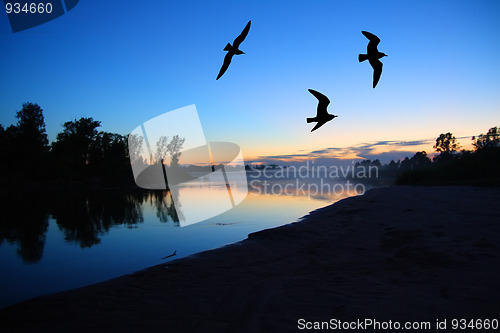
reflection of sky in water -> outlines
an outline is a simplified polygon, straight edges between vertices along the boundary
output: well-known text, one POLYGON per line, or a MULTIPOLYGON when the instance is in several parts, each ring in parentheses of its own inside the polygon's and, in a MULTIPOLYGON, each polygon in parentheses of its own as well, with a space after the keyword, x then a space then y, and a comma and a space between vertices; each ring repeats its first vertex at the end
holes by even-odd
MULTIPOLYGON (((23 262, 17 252, 19 244, 4 241, 0 247, 1 268, 0 285, 0 307, 28 298, 85 285, 133 272, 166 261, 160 259, 176 251, 175 259, 205 250, 214 248, 245 239, 249 233, 277 226, 295 221, 312 210, 322 207, 354 193, 348 193, 338 196, 326 194, 314 198, 307 195, 272 195, 249 188, 248 196, 243 202, 227 212, 199 223, 180 228, 165 211, 169 202, 168 195, 162 195, 160 200, 155 200, 150 196, 139 205, 143 221, 132 224, 115 224, 98 234, 99 243, 89 247, 81 247, 75 240, 67 241, 63 229, 54 218, 49 218, 42 258, 38 262, 30 263, 23 262)), ((222 186, 191 186, 181 190, 181 194, 195 196, 200 202, 199 208, 204 209, 221 196, 227 196, 227 189, 222 186)))

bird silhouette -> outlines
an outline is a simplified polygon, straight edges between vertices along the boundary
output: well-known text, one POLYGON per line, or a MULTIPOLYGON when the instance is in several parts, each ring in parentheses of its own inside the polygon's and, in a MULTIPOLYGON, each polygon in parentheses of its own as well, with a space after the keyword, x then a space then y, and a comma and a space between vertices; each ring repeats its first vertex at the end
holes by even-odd
POLYGON ((239 45, 243 42, 247 35, 250 29, 251 21, 249 21, 239 36, 234 40, 233 45, 229 43, 224 47, 223 51, 228 51, 225 57, 224 56, 224 61, 222 66, 216 79, 217 80, 224 74, 229 66, 234 55, 240 55, 245 53, 239 49, 239 45))
POLYGON ((323 125, 327 122, 339 116, 330 114, 327 112, 327 108, 331 101, 324 95, 312 89, 307 90, 318 99, 317 113, 315 117, 311 118, 306 118, 307 123, 314 122, 318 122, 311 131, 311 132, 317 129, 323 125))
POLYGON ((365 37, 369 39, 369 42, 367 46, 367 54, 359 54, 358 58, 359 62, 363 61, 368 60, 373 69, 373 88, 375 88, 380 78, 382 71, 383 64, 379 59, 387 55, 384 53, 378 51, 377 47, 380 42, 379 38, 373 34, 366 31, 362 31, 362 33, 365 37))

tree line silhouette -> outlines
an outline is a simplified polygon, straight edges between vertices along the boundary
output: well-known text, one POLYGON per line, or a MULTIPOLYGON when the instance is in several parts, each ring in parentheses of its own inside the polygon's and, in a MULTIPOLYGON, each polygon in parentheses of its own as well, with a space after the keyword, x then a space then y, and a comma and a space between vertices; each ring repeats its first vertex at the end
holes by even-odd
MULTIPOLYGON (((487 133, 472 137, 472 144, 474 150, 460 150, 461 147, 454 135, 451 133, 440 134, 436 141, 434 148, 438 154, 434 157, 432 161, 427 157, 427 161, 420 164, 411 164, 416 155, 411 159, 408 167, 402 172, 401 172, 396 180, 396 184, 427 185, 500 185, 500 131, 498 127, 491 127, 487 133)), ((426 155, 424 151, 420 153, 426 155)), ((424 161, 423 157, 419 160, 424 161)), ((406 158, 402 163, 408 160, 406 158)))
POLYGON ((22 109, 16 113, 17 124, 5 128, 0 123, 0 152, 2 159, 0 166, 1 176, 0 181, 7 184, 18 185, 24 182, 41 181, 51 181, 56 184, 60 181, 67 181, 107 183, 119 183, 133 184, 133 179, 130 167, 127 136, 98 130, 101 125, 100 121, 85 117, 66 122, 62 125, 63 130, 57 134, 56 141, 50 144, 46 132, 43 111, 39 105, 27 102, 23 104, 22 109))
MULTIPOLYGON (((101 125, 100 121, 84 117, 62 124, 63 130, 57 134, 56 141, 50 144, 47 137, 42 109, 39 105, 27 102, 23 104, 22 109, 16 113, 17 124, 4 128, 0 123, 0 153, 2 157, 0 165, 0 183, 18 185, 24 182, 41 181, 57 184, 73 181, 79 183, 94 184, 134 185, 134 179, 131 171, 127 136, 98 130, 101 125)), ((498 127, 491 127, 487 133, 472 137, 473 151, 463 150, 452 132, 439 134, 433 147, 438 154, 431 160, 425 151, 417 152, 414 156, 382 165, 379 160, 368 160, 357 162, 355 166, 379 166, 382 177, 396 177, 396 184, 500 184, 500 131, 498 127)), ((157 143, 156 155, 165 155, 164 150, 170 152, 173 161, 177 161, 183 142, 181 137, 168 143, 166 138, 157 143)), ((137 148, 131 147, 132 155, 137 148)))
MULTIPOLYGON (((500 185, 500 129, 492 126, 487 133, 472 137, 473 151, 465 150, 460 150, 461 147, 453 133, 443 133, 438 136, 433 147, 438 154, 431 159, 425 150, 417 152, 410 158, 406 157, 398 161, 393 160, 383 165, 379 159, 367 159, 354 163, 355 175, 360 170, 366 170, 372 167, 377 167, 377 178, 363 178, 363 182, 382 185, 390 185, 394 184, 401 185, 500 185)), ((271 170, 288 168, 275 164, 246 165, 246 171, 267 169, 271 170)), ((348 173, 347 178, 352 178, 348 173)))
POLYGON ((472 145, 475 150, 460 150, 461 146, 454 135, 450 132, 439 134, 433 147, 438 154, 431 159, 425 151, 418 152, 412 157, 396 161, 392 160, 388 164, 382 165, 378 159, 374 161, 366 160, 356 163, 355 167, 362 167, 375 166, 379 167, 381 177, 394 177, 396 185, 500 185, 500 131, 498 127, 491 127, 487 133, 472 137, 472 145))

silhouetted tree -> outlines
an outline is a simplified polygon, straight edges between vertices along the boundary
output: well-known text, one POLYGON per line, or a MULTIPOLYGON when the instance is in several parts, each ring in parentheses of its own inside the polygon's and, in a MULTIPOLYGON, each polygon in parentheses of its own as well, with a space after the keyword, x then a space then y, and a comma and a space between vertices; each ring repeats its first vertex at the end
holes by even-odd
POLYGON ((97 128, 100 127, 100 121, 95 121, 91 118, 85 118, 83 117, 77 120, 65 122, 63 125, 63 131, 57 135, 57 141, 52 144, 52 149, 54 157, 66 168, 71 168, 71 172, 80 172, 85 168, 89 161, 89 153, 91 146, 98 134, 97 128))
POLYGON ((89 146, 88 163, 89 168, 95 175, 106 176, 116 175, 122 173, 122 169, 127 165, 129 160, 127 146, 127 140, 126 136, 114 133, 104 132, 99 132, 95 137, 93 141, 89 146))
POLYGON ((356 162, 355 165, 356 168, 361 167, 368 167, 372 165, 372 161, 369 159, 365 160, 364 160, 360 162, 356 162))
POLYGON ((431 162, 430 158, 427 157, 427 153, 424 151, 420 151, 422 152, 417 152, 410 160, 412 169, 423 168, 428 166, 432 163, 431 162))
MULTIPOLYGON (((450 133, 442 134, 437 138, 435 148, 441 154, 434 158, 434 163, 429 162, 425 152, 418 152, 409 162, 420 166, 413 169, 400 173, 395 184, 445 185, 489 185, 500 184, 500 134, 497 127, 492 127, 486 135, 482 134, 476 138, 473 136, 473 143, 476 149, 474 152, 464 150, 457 152, 459 145, 456 141, 456 138, 450 133)), ((405 163, 406 159, 401 164, 401 172, 405 163)))
POLYGON ((480 134, 477 138, 473 136, 472 138, 473 142, 473 145, 477 151, 482 149, 500 147, 500 131, 497 127, 493 127, 488 130, 488 131, 486 135, 484 134, 480 134))
POLYGON ((167 148, 171 156, 171 165, 169 166, 178 166, 179 162, 179 156, 180 158, 182 148, 185 141, 185 138, 180 138, 180 136, 178 135, 174 135, 167 148))
POLYGON ((22 154, 18 148, 18 129, 15 125, 11 125, 3 131, 0 140, 1 140, 0 153, 1 151, 0 165, 0 169, 3 175, 6 175, 9 179, 15 174, 19 174, 19 167, 22 166, 20 162, 22 154))
POLYGON ((21 144, 28 146, 30 150, 47 151, 48 149, 48 142, 43 115, 43 111, 39 105, 31 103, 24 103, 22 109, 16 113, 18 133, 21 144))
POLYGON ((411 170, 411 162, 409 158, 408 157, 404 157, 406 158, 400 163, 400 168, 402 171, 406 171, 411 170))
POLYGON ((432 159, 436 162, 442 163, 449 162, 460 147, 459 143, 457 142, 456 137, 451 133, 449 132, 445 134, 440 134, 440 136, 436 139, 436 143, 433 147, 436 151, 440 153, 432 159))
POLYGON ((164 163, 164 158, 168 156, 169 150, 168 136, 161 136, 156 143, 155 162, 156 163, 164 163))
POLYGON ((400 161, 396 162, 393 160, 391 160, 389 164, 386 166, 390 169, 389 170, 395 171, 393 170, 398 170, 400 166, 400 161))
POLYGON ((452 133, 449 132, 445 134, 440 134, 440 136, 436 139, 436 143, 433 147, 437 152, 442 153, 452 153, 457 151, 460 147, 460 146, 455 137, 452 133))
POLYGON ((179 135, 174 135, 169 143, 168 137, 164 136, 161 136, 156 143, 156 149, 154 157, 155 159, 155 163, 159 163, 161 162, 165 164, 164 159, 170 154, 170 166, 178 166, 182 148, 186 138, 180 138, 179 135))
MULTIPOLYGON (((147 166, 148 162, 145 153, 143 145, 144 141, 144 137, 136 134, 129 134, 127 144, 129 159, 129 163, 133 165, 134 168, 137 168, 137 170, 144 170, 147 166)), ((149 157, 151 163, 152 159, 151 153, 149 157)), ((129 175, 131 175, 131 169, 129 166, 129 175)))
POLYGON ((137 162, 140 158, 142 163, 142 149, 144 138, 141 136, 134 134, 132 134, 128 136, 128 150, 130 158, 132 162, 132 163, 137 162))
POLYGON ((29 103, 24 103, 22 109, 16 113, 17 124, 9 126, 5 131, 2 126, 0 138, 2 148, 1 152, 3 161, 1 168, 3 172, 7 171, 10 176, 16 175, 25 179, 43 176, 47 158, 48 150, 48 142, 43 115, 43 111, 37 104, 29 103))
POLYGON ((361 167, 365 167, 366 168, 372 166, 379 167, 383 166, 382 165, 379 159, 372 161, 369 159, 358 162, 356 162, 354 166, 355 166, 355 168, 361 167))

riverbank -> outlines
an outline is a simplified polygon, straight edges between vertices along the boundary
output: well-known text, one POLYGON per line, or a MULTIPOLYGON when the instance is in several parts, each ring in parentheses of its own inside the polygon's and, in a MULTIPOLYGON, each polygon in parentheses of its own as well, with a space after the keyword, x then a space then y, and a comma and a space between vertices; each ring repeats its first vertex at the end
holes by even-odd
POLYGON ((363 196, 349 198, 311 213, 300 222, 251 234, 242 242, 157 266, 129 275, 87 287, 38 298, 0 310, 0 328, 13 328, 23 331, 169 331, 175 332, 224 331, 232 332, 289 331, 316 321, 372 319, 395 322, 416 321, 436 324, 436 320, 451 319, 492 319, 500 313, 500 211, 497 206, 500 199, 500 189, 465 187, 390 187, 370 190, 363 196))

